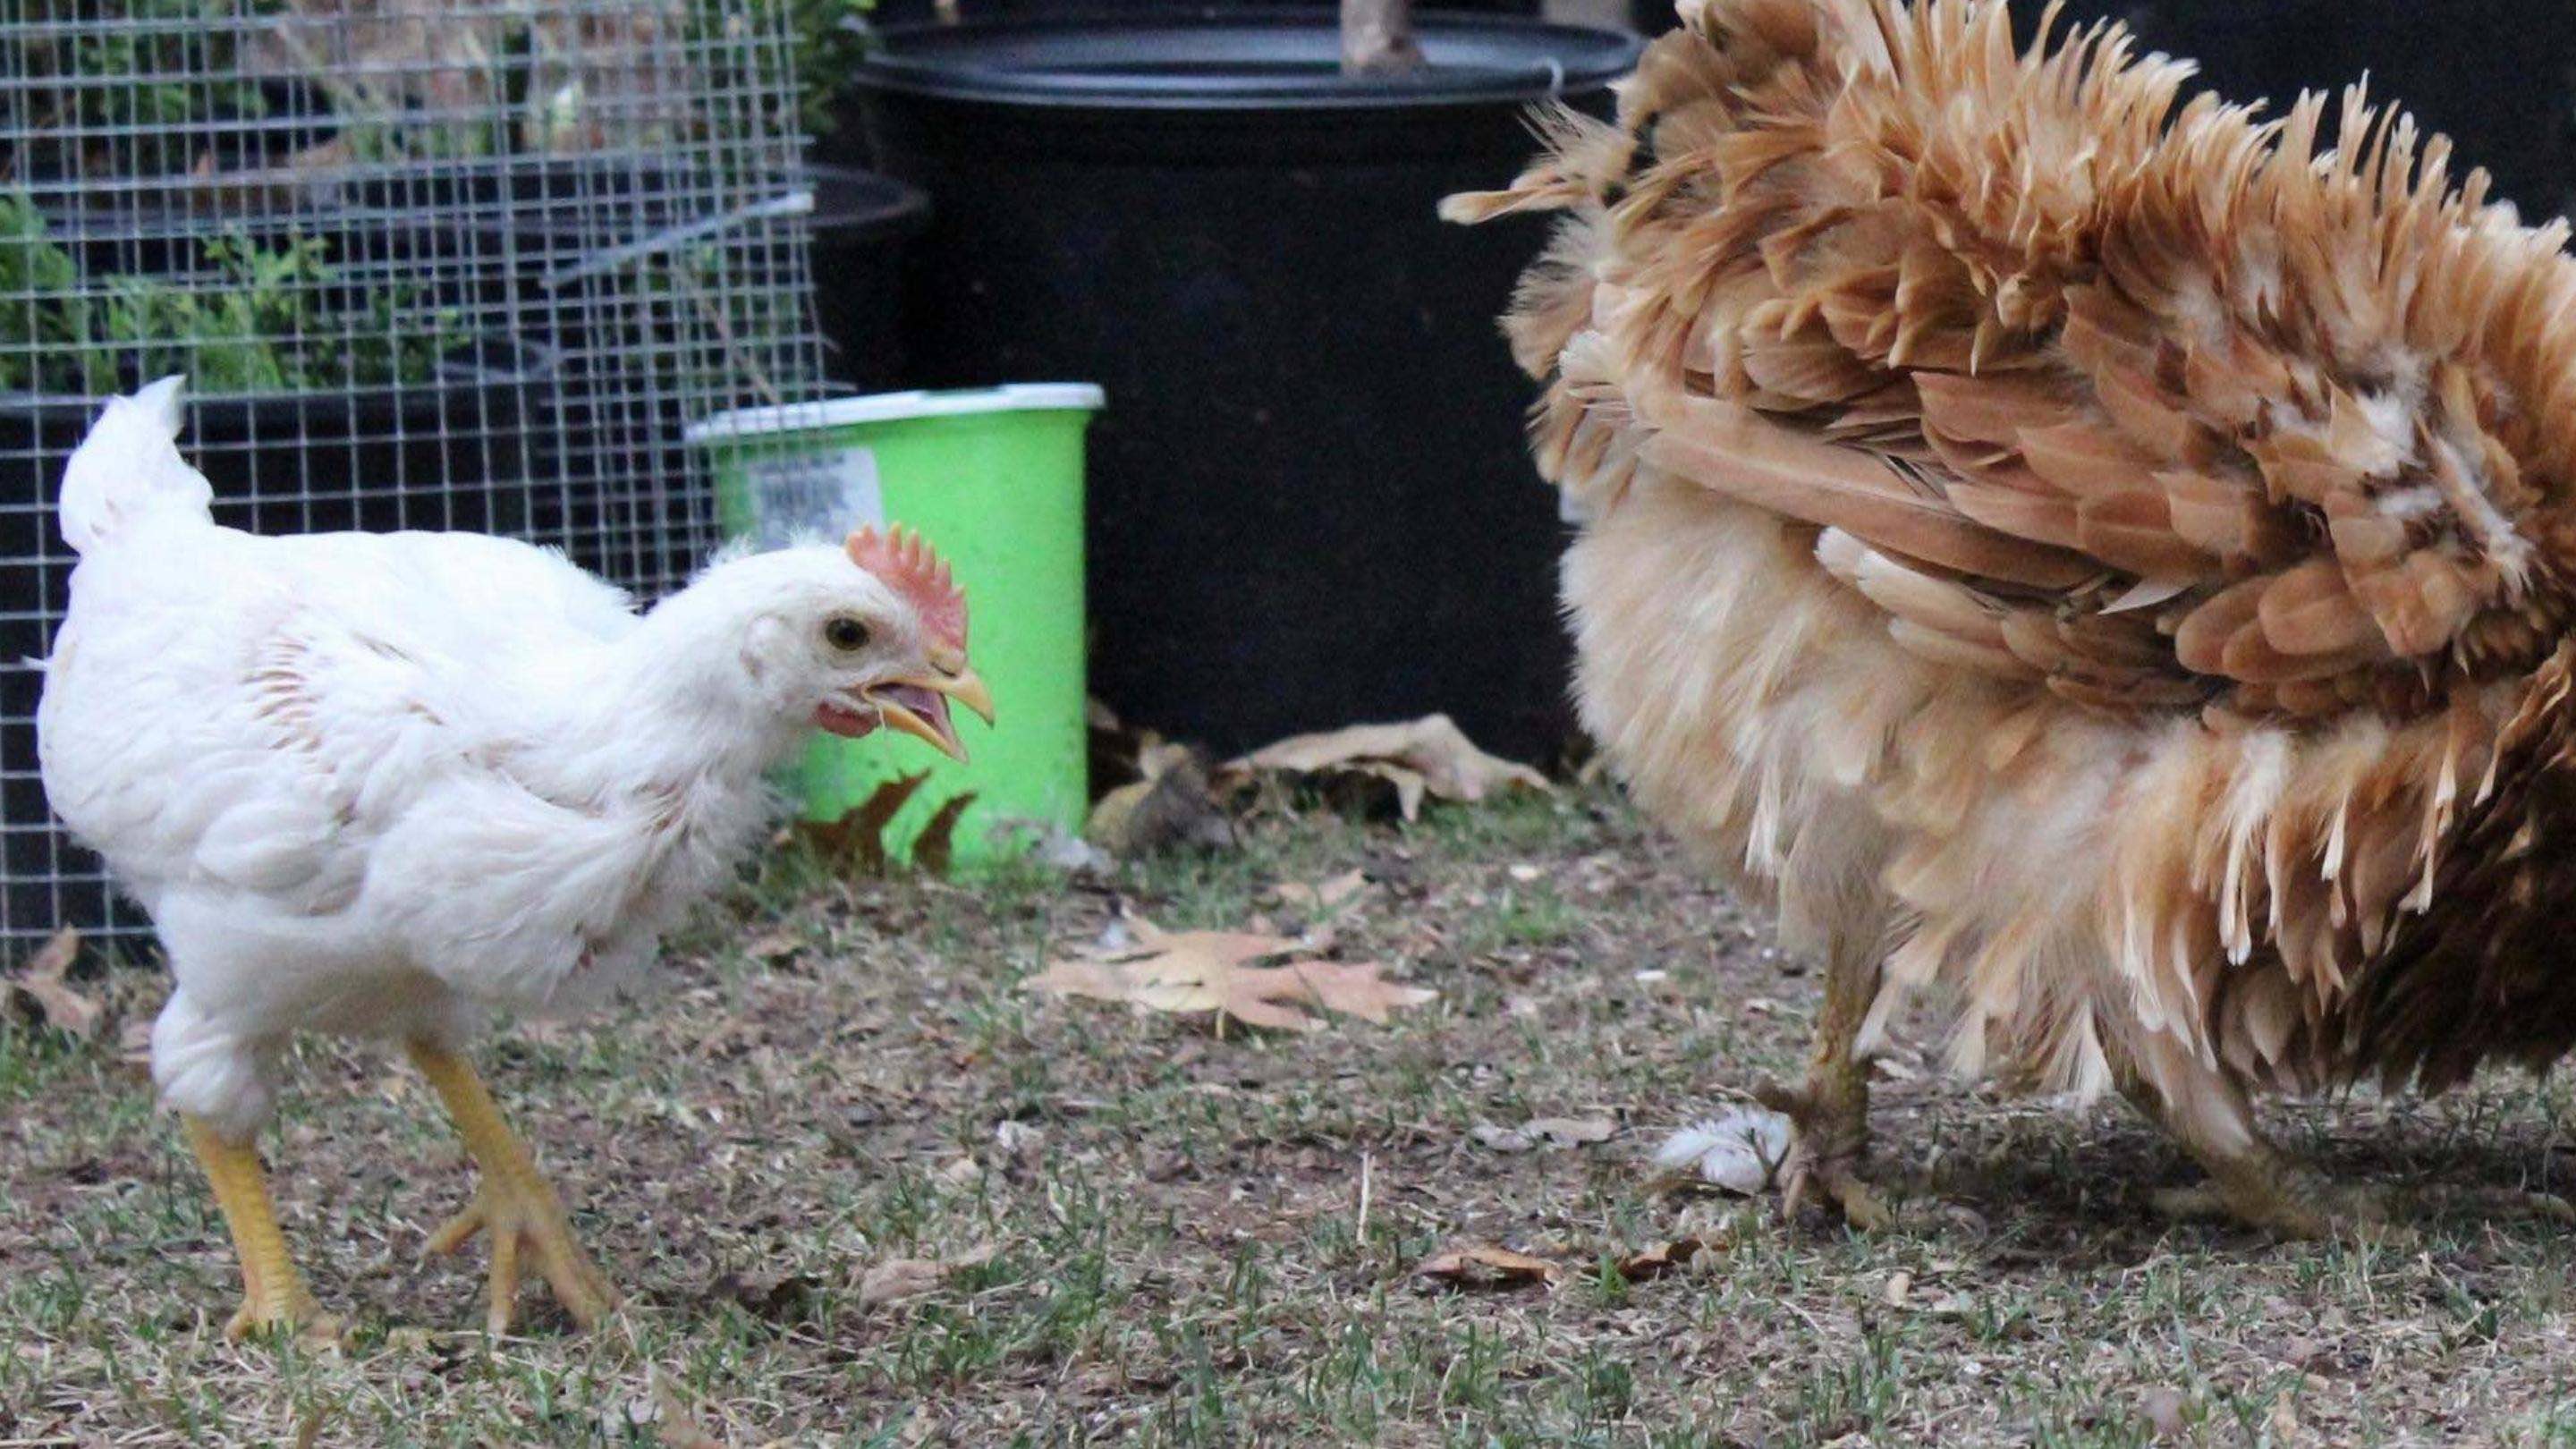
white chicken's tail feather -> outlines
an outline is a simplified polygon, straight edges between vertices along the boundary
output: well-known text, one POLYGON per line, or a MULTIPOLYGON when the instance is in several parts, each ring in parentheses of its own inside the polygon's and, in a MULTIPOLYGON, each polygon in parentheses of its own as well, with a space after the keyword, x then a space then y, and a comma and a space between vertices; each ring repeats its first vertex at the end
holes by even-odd
POLYGON ((176 514, 211 520, 212 485, 180 455, 175 443, 181 425, 184 376, 170 376, 149 384, 129 396, 112 398, 66 465, 57 514, 63 536, 75 551, 86 554, 117 537, 146 515, 176 514))

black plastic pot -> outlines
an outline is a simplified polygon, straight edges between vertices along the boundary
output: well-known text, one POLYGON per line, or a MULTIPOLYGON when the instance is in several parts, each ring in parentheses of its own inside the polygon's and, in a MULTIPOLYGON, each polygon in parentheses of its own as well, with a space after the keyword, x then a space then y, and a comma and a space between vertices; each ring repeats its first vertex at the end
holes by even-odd
MULTIPOLYGON (((953 0, 956 19, 967 23, 1069 16, 1096 16, 1113 11, 1129 19, 1141 12, 1155 10, 1204 14, 1313 8, 1313 0, 1129 0, 1113 6, 1101 0, 953 0)), ((881 0, 870 13, 872 24, 896 27, 942 20, 940 0, 881 0)), ((1440 8, 1449 12, 1534 17, 1542 10, 1540 0, 1444 0, 1440 8)))
POLYGON ((818 327, 827 349, 830 374, 865 392, 894 390, 906 385, 902 327, 902 258, 907 244, 931 224, 927 200, 919 190, 893 179, 851 166, 814 166, 815 210, 811 218, 812 256, 818 327))
POLYGON ((1061 377, 1102 383, 1110 404, 1092 434, 1089 530, 1093 688, 1125 718, 1234 750, 1304 729, 1447 710, 1489 748, 1544 757, 1564 740, 1566 651, 1555 605, 1556 502, 1534 478, 1521 430, 1530 387, 1511 364, 1493 322, 1544 232, 1536 225, 1449 228, 1433 212, 1444 193, 1506 180, 1532 150, 1524 108, 1552 96, 1599 108, 1635 53, 1631 37, 1527 22, 1423 16, 1429 71, 1388 81, 1340 77, 1333 15, 1303 12, 893 30, 861 82, 868 124, 842 127, 878 144, 882 168, 926 189, 937 215, 907 277, 907 332, 916 383, 936 386, 1061 377))
MULTIPOLYGON (((263 533, 408 528, 528 533, 531 510, 526 430, 535 388, 547 385, 555 360, 546 350, 495 338, 452 354, 435 382, 403 389, 356 389, 345 395, 213 397, 191 403, 181 449, 213 484, 217 520, 263 533)), ((43 680, 33 662, 50 651, 44 620, 66 608, 73 556, 58 534, 53 506, 65 458, 85 434, 99 407, 93 399, 0 394, 0 476, 11 480, 0 496, 0 628, 0 850, 5 850, 7 887, 0 899, 0 937, 72 923, 93 930, 109 921, 108 892, 95 882, 49 888, 48 877, 96 873, 96 862, 56 831, 39 781, 33 719, 43 680)))

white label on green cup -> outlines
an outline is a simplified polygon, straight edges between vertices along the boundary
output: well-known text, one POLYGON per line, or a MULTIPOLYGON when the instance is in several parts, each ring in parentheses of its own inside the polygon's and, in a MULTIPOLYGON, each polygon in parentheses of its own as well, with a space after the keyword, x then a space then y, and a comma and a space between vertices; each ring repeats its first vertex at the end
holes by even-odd
POLYGON ((753 518, 752 538, 758 548, 775 549, 801 543, 836 541, 861 524, 884 525, 878 466, 871 448, 846 447, 809 453, 768 455, 743 464, 744 483, 753 518))

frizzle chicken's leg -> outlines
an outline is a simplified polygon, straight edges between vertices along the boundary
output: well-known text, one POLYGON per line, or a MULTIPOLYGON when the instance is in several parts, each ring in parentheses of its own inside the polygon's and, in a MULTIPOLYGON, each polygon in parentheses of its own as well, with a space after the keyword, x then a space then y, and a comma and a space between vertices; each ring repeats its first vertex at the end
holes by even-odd
POLYGON ((2180 1046, 2160 1036, 2110 1052, 2121 1093, 2170 1135, 2208 1172, 2206 1184, 2158 1193, 2155 1205, 2170 1216, 2224 1216, 2286 1237, 2318 1238, 2386 1224, 2389 1216, 2383 1196, 2363 1188, 2339 1185, 2278 1149, 2260 1130, 2250 1095, 2239 1081, 2180 1046))
POLYGON ((205 1120, 190 1113, 182 1116, 189 1145, 205 1171, 234 1241, 244 1281, 244 1302, 225 1327, 226 1338, 237 1341, 253 1332, 283 1327, 309 1340, 325 1343, 337 1341, 340 1321, 324 1313, 293 1264, 275 1216, 264 1172, 255 1149, 249 1142, 233 1142, 205 1120))
POLYGON ((1810 1197, 1835 1208, 1852 1227, 1875 1232, 1892 1225, 1893 1216, 1858 1171, 1868 1143, 1869 1063, 1857 1051, 1857 1037, 1880 984, 1880 960, 1877 933, 1848 930, 1835 933, 1827 952, 1823 1002, 1806 1077, 1796 1090, 1771 1084, 1756 1092, 1763 1104, 1790 1117, 1795 1130, 1790 1153, 1781 1173, 1784 1213, 1793 1217, 1810 1197))
POLYGON ((538 1170, 529 1151, 508 1126, 470 1062, 441 1046, 417 1041, 410 1045, 410 1057, 438 1092, 482 1174, 472 1204, 431 1235, 426 1252, 453 1253, 480 1231, 491 1239, 487 1330, 496 1336, 506 1332, 515 1314, 522 1252, 533 1255, 535 1265, 567 1312, 584 1328, 594 1327, 616 1307, 620 1297, 577 1242, 559 1198, 538 1170))

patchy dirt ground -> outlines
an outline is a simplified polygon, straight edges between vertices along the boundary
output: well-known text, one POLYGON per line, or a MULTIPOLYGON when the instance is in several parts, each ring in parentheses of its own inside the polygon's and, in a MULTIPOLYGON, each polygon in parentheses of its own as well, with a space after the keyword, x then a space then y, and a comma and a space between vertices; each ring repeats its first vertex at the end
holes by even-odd
MULTIPOLYGON (((266 1141, 290 1238, 321 1297, 355 1324, 338 1355, 220 1338, 237 1290, 228 1246, 201 1181, 108 1028, 90 1045, 19 1025, 0 1028, 0 1446, 120 1444, 1667 1444, 2576 1443, 2567 1235, 2538 1219, 2428 1218, 2409 1242, 2292 1246, 2156 1218, 2148 1195, 2190 1172, 2123 1111, 1987 1101, 1900 1055, 1881 1089, 1881 1177, 1902 1193, 1900 1228, 1876 1238, 1774 1222, 1766 1204, 1668 1191, 1643 1164, 1666 1130, 1795 1065, 1812 999, 1806 971, 1605 796, 1443 810, 1410 831, 1319 815, 1266 821, 1239 855, 1129 867, 1102 885, 1027 873, 964 887, 910 880, 833 883, 784 865, 676 951, 669 992, 601 1022, 503 1036, 481 1056, 632 1305, 615 1329, 577 1336, 543 1303, 506 1342, 479 1333, 480 1256, 418 1262, 423 1234, 462 1199, 471 1177, 426 1088, 386 1054, 316 1043, 296 1063, 301 1090, 266 1141), (1311 924, 1272 892, 1360 867, 1371 881, 1332 921, 1341 958, 1376 959, 1440 996, 1380 1027, 1346 1020, 1312 1036, 1255 1035, 1018 989, 1057 949, 1098 938, 1122 901, 1169 927, 1311 924), (1505 1246, 1561 1266, 1556 1283, 1454 1291, 1416 1272, 1444 1249, 1505 1246), (1606 1142, 1501 1153, 1486 1140, 1535 1117, 1609 1118, 1606 1142), (1682 1237, 1708 1244, 1678 1272, 1632 1284, 1616 1265, 1682 1237)), ((2564 1085, 2501 1079, 2439 1104, 2370 1100, 2285 1110, 2286 1132, 2343 1172, 2567 1191, 2564 1085)), ((158 980, 127 970, 104 985, 123 1021, 149 1017, 158 980)))

